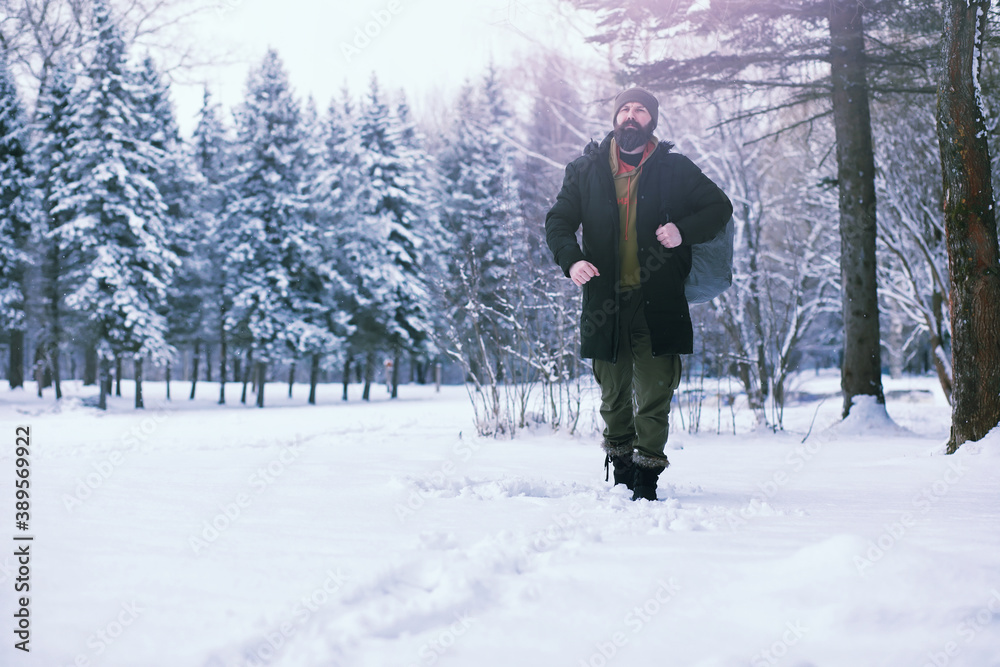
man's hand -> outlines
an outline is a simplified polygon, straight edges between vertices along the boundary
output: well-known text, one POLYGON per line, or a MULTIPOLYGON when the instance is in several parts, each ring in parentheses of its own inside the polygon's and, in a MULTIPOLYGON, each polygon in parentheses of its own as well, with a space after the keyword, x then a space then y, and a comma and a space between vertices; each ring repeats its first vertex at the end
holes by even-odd
POLYGON ((580 260, 572 265, 569 271, 569 276, 577 286, 581 286, 588 282, 594 277, 599 276, 599 272, 595 266, 586 260, 580 260))
POLYGON ((658 227, 656 231, 656 238, 665 248, 674 248, 681 245, 682 239, 680 231, 674 223, 669 222, 658 227))

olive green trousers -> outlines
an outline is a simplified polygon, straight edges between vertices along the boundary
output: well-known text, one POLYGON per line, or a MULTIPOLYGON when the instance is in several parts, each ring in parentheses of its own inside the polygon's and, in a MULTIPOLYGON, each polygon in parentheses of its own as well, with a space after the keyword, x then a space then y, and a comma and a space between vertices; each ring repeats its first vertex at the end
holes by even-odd
POLYGON ((666 459, 664 451, 669 431, 669 414, 673 392, 678 387, 681 376, 680 355, 652 355, 649 331, 644 314, 641 289, 624 291, 620 296, 619 338, 616 363, 594 359, 593 370, 602 394, 601 414, 606 426, 603 437, 613 445, 624 445, 633 441, 636 452, 636 462, 651 468, 666 459))

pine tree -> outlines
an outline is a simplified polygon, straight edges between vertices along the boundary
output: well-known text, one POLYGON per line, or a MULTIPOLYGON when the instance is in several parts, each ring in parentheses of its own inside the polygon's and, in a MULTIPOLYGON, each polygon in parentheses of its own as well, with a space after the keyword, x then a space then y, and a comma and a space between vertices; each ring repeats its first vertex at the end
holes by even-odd
POLYGON ((43 336, 47 344, 57 399, 61 398, 60 348, 68 332, 80 331, 80 339, 87 334, 66 310, 62 295, 65 290, 66 275, 70 270, 68 258, 59 236, 59 227, 70 220, 66 212, 57 215, 53 212, 68 187, 66 165, 73 150, 72 100, 75 77, 64 65, 53 68, 40 95, 36 111, 37 141, 33 147, 35 170, 35 188, 39 194, 41 211, 44 218, 41 251, 43 258, 42 278, 44 298, 43 336))
MULTIPOLYGON (((163 151, 144 139, 135 84, 128 68, 125 44, 104 0, 96 1, 93 8, 94 53, 86 71, 86 82, 72 100, 73 150, 65 165, 65 188, 51 214, 68 216, 68 221, 58 227, 58 236, 74 262, 73 289, 65 301, 69 307, 86 314, 98 341, 102 367, 100 407, 105 409, 110 361, 126 354, 140 364, 136 371, 141 375, 141 360, 149 356, 156 363, 166 362, 173 353, 166 340, 167 323, 157 307, 164 301, 178 258, 168 247, 165 225, 167 208, 151 175, 157 172, 164 158, 163 151)), ((141 395, 136 394, 136 407, 141 407, 141 395)))
POLYGON ((26 150, 28 130, 15 85, 4 58, 0 54, 0 314, 0 326, 10 331, 10 348, 9 381, 11 388, 23 386, 24 378, 23 360, 26 322, 25 309, 25 282, 27 269, 31 261, 28 249, 36 207, 31 193, 29 165, 26 150))
POLYGON ((356 214, 353 205, 353 188, 349 185, 357 182, 356 155, 347 117, 351 105, 345 91, 344 107, 333 101, 322 119, 307 106, 308 156, 306 182, 310 221, 318 231, 316 242, 318 253, 306 297, 314 307, 308 322, 311 328, 302 330, 300 349, 310 360, 310 383, 309 404, 316 404, 316 389, 323 360, 336 352, 349 330, 346 306, 351 290, 343 275, 344 267, 340 241, 340 228, 345 220, 356 214))
POLYGON ((229 375, 228 360, 229 353, 226 320, 232 304, 226 285, 224 244, 221 235, 224 212, 230 198, 226 186, 232 168, 228 132, 222 121, 219 105, 213 101, 210 92, 206 87, 192 139, 193 159, 201 177, 197 191, 197 213, 202 232, 200 239, 203 244, 194 248, 194 255, 208 263, 203 272, 206 284, 202 294, 202 310, 206 312, 207 340, 214 338, 219 342, 219 404, 226 404, 225 387, 229 375))
POLYGON ((263 408, 265 379, 269 364, 294 359, 298 353, 316 306, 303 294, 309 290, 313 267, 317 266, 316 230, 309 220, 307 201, 303 193, 306 144, 300 106, 294 98, 278 55, 270 50, 259 68, 251 73, 247 85, 245 101, 237 111, 238 163, 230 185, 235 199, 228 205, 224 224, 226 280, 233 304, 228 320, 230 329, 243 329, 256 365, 257 405, 263 408))
MULTIPOLYGON (((148 176, 159 192, 166 207, 164 222, 169 240, 169 249, 181 259, 169 288, 167 302, 159 309, 167 319, 169 340, 172 344, 194 347, 191 398, 194 398, 207 322, 202 305, 206 297, 208 259, 202 251, 206 248, 206 228, 198 207, 197 195, 201 179, 188 148, 181 140, 175 117, 169 89, 152 58, 146 57, 132 76, 136 100, 136 115, 140 122, 139 137, 160 152, 161 156, 148 176)), ((141 397, 141 382, 137 375, 137 394, 141 397)))
POLYGON ((416 145, 415 134, 382 99, 377 80, 373 75, 368 95, 360 111, 356 128, 359 144, 357 162, 361 177, 356 194, 358 215, 345 239, 345 253, 349 263, 350 279, 356 291, 356 306, 351 323, 355 328, 350 341, 352 352, 366 356, 366 398, 378 353, 388 353, 397 358, 401 351, 413 351, 426 344, 432 332, 431 301, 424 264, 424 249, 428 239, 435 236, 435 220, 429 204, 426 180, 428 171, 425 159, 416 145))
MULTIPOLYGON (((345 88, 339 100, 332 100, 323 121, 321 134, 322 148, 321 158, 310 182, 310 204, 315 213, 332 283, 326 297, 332 304, 328 311, 327 319, 329 331, 338 339, 347 339, 355 330, 350 321, 353 313, 357 312, 362 298, 357 289, 357 282, 350 278, 353 271, 348 249, 355 240, 352 230, 357 230, 359 213, 357 199, 361 175, 359 167, 360 146, 353 122, 354 110, 349 92, 345 88)), ((347 391, 353 358, 351 346, 345 348, 343 378, 343 400, 348 400, 347 391)))

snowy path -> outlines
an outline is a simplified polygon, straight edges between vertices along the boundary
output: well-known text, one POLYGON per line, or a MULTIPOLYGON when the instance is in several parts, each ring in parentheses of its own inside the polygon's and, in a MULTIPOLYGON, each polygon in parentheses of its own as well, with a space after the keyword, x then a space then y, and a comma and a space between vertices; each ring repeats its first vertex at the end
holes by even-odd
MULTIPOLYGON (((463 389, 403 387, 404 401, 339 404, 332 386, 319 408, 277 398, 264 410, 181 400, 136 415, 121 398, 105 416, 71 401, 58 413, 19 393, 0 401, 3 429, 27 422, 33 427, 34 532, 32 653, 28 661, 7 642, 0 650, 1 665, 164 667, 383 665, 674 665, 684 667, 891 665, 1000 666, 1000 438, 943 457, 949 409, 937 397, 889 402, 890 415, 913 432, 893 433, 883 428, 830 431, 840 401, 823 403, 812 435, 801 444, 817 404, 790 408, 787 433, 673 434, 670 468, 660 482, 660 503, 633 502, 606 482, 595 438, 535 433, 510 442, 470 437, 470 411, 463 389)), ((3 613, 10 620, 13 559, 0 557, 3 613)), ((3 492, 1 510, 9 517, 11 493, 3 492)), ((10 471, 13 459, 4 452, 0 465, 10 471)))

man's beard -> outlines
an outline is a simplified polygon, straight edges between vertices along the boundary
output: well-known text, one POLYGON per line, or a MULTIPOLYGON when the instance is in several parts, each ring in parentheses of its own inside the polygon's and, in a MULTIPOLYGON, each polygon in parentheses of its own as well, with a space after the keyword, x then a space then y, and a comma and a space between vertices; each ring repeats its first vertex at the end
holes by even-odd
POLYGON ((641 126, 637 121, 629 119, 625 121, 622 125, 617 125, 614 129, 614 136, 617 144, 620 149, 626 152, 631 152, 643 146, 651 139, 652 135, 651 123, 645 127, 641 126))

